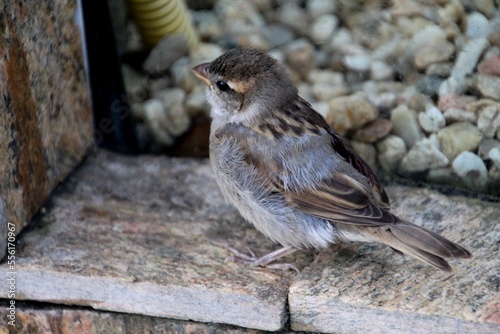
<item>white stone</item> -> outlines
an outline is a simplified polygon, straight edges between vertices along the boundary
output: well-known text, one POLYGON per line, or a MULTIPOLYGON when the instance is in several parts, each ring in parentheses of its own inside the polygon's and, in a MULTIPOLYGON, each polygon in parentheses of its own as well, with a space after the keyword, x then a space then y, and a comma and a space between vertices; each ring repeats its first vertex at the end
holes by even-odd
POLYGON ((172 88, 161 92, 157 96, 162 102, 165 108, 165 112, 164 117, 160 119, 160 125, 170 134, 176 137, 184 133, 190 127, 190 118, 184 108, 184 101, 186 93, 181 88, 172 88))
POLYGON ((436 107, 431 107, 424 112, 420 112, 418 116, 419 123, 424 130, 429 133, 433 133, 437 131, 446 125, 446 120, 441 111, 436 107))
POLYGON ((327 102, 317 101, 319 102, 315 102, 311 103, 311 105, 315 111, 316 111, 324 117, 326 117, 329 111, 329 105, 327 102))
POLYGON ((341 54, 348 54, 352 47, 354 43, 352 38, 351 33, 347 28, 340 28, 335 31, 333 38, 332 36, 331 47, 332 49, 337 51, 341 54))
POLYGON ((332 38, 334 32, 337 27, 339 22, 338 18, 335 15, 327 14, 321 16, 317 18, 311 26, 309 31, 309 35, 312 40, 317 43, 324 43, 328 41, 332 38))
POLYGON ((467 20, 466 35, 470 38, 487 37, 490 32, 490 27, 488 19, 482 14, 478 12, 472 12, 467 16, 467 20))
MULTIPOLYGON (((192 66, 191 60, 187 57, 182 57, 175 62, 172 66, 170 70, 174 80, 175 86, 182 88, 185 92, 189 92, 193 90, 196 85, 202 85, 201 81, 194 76, 191 70, 192 66)), ((199 64, 204 61, 200 61, 195 64, 199 64)))
POLYGON ((204 62, 208 62, 212 61, 222 54, 224 51, 219 45, 210 43, 199 43, 198 47, 194 51, 191 56, 193 65, 196 65, 204 62))
POLYGON ((370 71, 370 77, 372 80, 383 81, 393 79, 395 73, 393 67, 389 65, 382 61, 377 60, 372 63, 371 62, 370 71))
POLYGON ((491 98, 495 100, 500 101, 500 77, 492 75, 481 74, 477 76, 477 87, 483 96, 491 98))
POLYGON ((475 112, 463 110, 464 109, 454 108, 449 108, 444 112, 444 116, 447 122, 452 123, 452 122, 456 122, 465 121, 471 123, 476 123, 477 121, 477 115, 475 112))
POLYGON ((415 145, 416 141, 417 142, 424 137, 424 135, 418 123, 415 111, 409 109, 406 105, 401 105, 392 110, 391 119, 393 126, 393 133, 401 137, 405 141, 406 147, 411 148, 415 145))
POLYGON ((322 15, 326 14, 330 14, 334 13, 337 7, 337 2, 334 0, 310 0, 306 2, 306 8, 309 14, 312 18, 316 18, 322 15))
POLYGON ((454 160, 452 166, 454 171, 460 178, 463 184, 472 189, 477 190, 484 190, 487 184, 488 180, 488 172, 486 167, 482 159, 475 154, 471 152, 466 151, 459 154, 454 160))
POLYGON ((151 99, 146 101, 143 105, 144 113, 145 120, 148 127, 159 142, 165 145, 169 146, 173 144, 174 138, 160 125, 164 116, 165 110, 162 102, 158 99, 151 99))
POLYGON ((477 126, 482 133, 487 137, 492 138, 494 137, 496 132, 500 129, 500 104, 496 105, 492 104, 493 105, 487 105, 480 109, 478 118, 477 122, 477 126))
POLYGON ((277 60, 278 62, 283 63, 285 62, 285 54, 282 50, 278 49, 275 49, 268 51, 267 54, 277 60))
POLYGON ((321 82, 311 85, 311 91, 313 95, 317 100, 327 102, 336 97, 343 96, 347 95, 349 92, 348 88, 344 86, 336 86, 326 83, 321 82))
POLYGON ((278 9, 276 13, 276 17, 277 21, 286 25, 302 35, 306 35, 307 30, 308 26, 307 13, 301 8, 295 4, 291 2, 287 2, 278 9))
POLYGON ((206 101, 205 93, 201 91, 194 91, 190 93, 186 98, 185 105, 185 109, 187 113, 191 118, 203 113, 206 113, 208 116, 209 107, 206 101))
POLYGON ((438 92, 439 96, 443 96, 449 94, 462 94, 466 91, 467 87, 467 83, 464 76, 458 77, 460 76, 450 76, 450 77, 442 82, 439 88, 438 92))
POLYGON ((496 147, 490 150, 488 154, 489 159, 492 161, 497 168, 500 168, 500 148, 496 147))
POLYGON ((309 82, 313 84, 316 83, 323 83, 331 85, 345 85, 344 78, 342 73, 331 71, 332 70, 312 69, 308 74, 307 78, 309 82))
POLYGON ((371 56, 365 53, 362 53, 358 54, 348 55, 344 56, 344 63, 347 68, 351 70, 362 72, 368 71, 370 68, 372 61, 371 56))
POLYGON ((482 53, 489 45, 489 41, 483 37, 470 40, 467 42, 459 53, 453 69, 451 75, 452 77, 459 78, 463 78, 473 72, 482 53))
POLYGON ((383 169, 387 172, 391 173, 395 173, 398 171, 400 163, 407 151, 406 146, 404 140, 400 137, 394 135, 390 135, 375 145, 376 146, 379 154, 378 156, 378 160, 383 169))
POLYGON ((425 138, 415 144, 415 145, 402 160, 400 167, 402 173, 420 172, 435 168, 444 167, 448 165, 449 159, 437 148, 432 140, 425 138))

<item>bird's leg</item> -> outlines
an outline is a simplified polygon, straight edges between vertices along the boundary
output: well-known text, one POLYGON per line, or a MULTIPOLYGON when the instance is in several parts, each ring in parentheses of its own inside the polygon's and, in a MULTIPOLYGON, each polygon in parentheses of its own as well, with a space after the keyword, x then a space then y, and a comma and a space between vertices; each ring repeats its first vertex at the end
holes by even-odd
POLYGON ((288 246, 284 247, 265 255, 261 257, 257 257, 253 251, 247 246, 248 255, 239 251, 232 247, 226 244, 226 248, 233 254, 225 259, 225 263, 229 261, 242 263, 247 264, 251 266, 259 266, 268 268, 273 269, 288 270, 292 269, 299 273, 298 268, 292 264, 288 263, 271 263, 283 257, 294 253, 296 249, 288 246))

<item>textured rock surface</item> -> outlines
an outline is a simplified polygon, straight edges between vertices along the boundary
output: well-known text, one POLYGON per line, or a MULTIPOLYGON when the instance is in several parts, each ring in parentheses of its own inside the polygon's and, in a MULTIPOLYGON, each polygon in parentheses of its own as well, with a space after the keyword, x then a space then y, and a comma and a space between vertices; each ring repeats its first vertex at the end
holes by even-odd
POLYGON ((452 261, 454 273, 439 272, 408 257, 400 256, 387 247, 367 245, 340 246, 320 252, 314 263, 307 267, 291 286, 289 298, 292 330, 311 331, 334 333, 472 333, 496 333, 500 328, 500 314, 498 284, 498 238, 500 227, 498 223, 499 205, 484 203, 459 197, 448 197, 429 190, 394 186, 388 188, 394 212, 403 218, 433 230, 469 248, 475 256, 472 260, 452 261))
MULTIPOLYGON (((40 305, 32 306, 28 303, 17 308, 17 315, 16 329, 10 333, 51 334, 55 333, 62 334, 74 334, 78 333, 87 334, 120 333, 181 333, 185 334, 194 333, 213 333, 252 334, 262 333, 261 331, 236 327, 228 325, 196 323, 188 321, 183 321, 145 316, 90 310, 76 307, 68 308, 52 305, 40 305)), ((5 317, 0 317, 0 333, 5 333, 2 328, 9 328, 5 317)), ((7 303, 0 301, 0 307, 7 307, 7 303)))
MULTIPOLYGON (((89 306, 97 309, 198 321, 232 324, 244 327, 272 330, 281 329, 287 317, 286 305, 289 300, 292 329, 332 332, 366 332, 370 329, 382 332, 470 332, 493 333, 500 325, 500 311, 498 305, 498 249, 500 208, 498 204, 442 195, 434 191, 400 186, 387 187, 395 212, 403 218, 432 229, 462 244, 474 253, 474 259, 452 262, 456 274, 440 272, 416 260, 398 255, 386 247, 375 245, 340 245, 324 251, 312 262, 315 252, 302 251, 284 259, 299 266, 301 274, 252 268, 224 262, 227 252, 224 247, 225 242, 243 250, 246 244, 260 255, 277 247, 242 220, 234 209, 223 201, 206 160, 180 159, 147 156, 131 157, 100 151, 89 159, 60 188, 49 203, 47 212, 25 232, 18 242, 16 271, 17 299, 89 306)), ((60 320, 69 326, 79 319, 90 326, 96 317, 72 312, 73 308, 47 315, 20 308, 20 321, 43 321, 47 317, 55 323, 60 320)), ((7 280, 0 280, 0 298, 7 298, 7 280)), ((7 277, 8 267, 4 262, 0 267, 0 277, 7 277)), ((116 316, 117 326, 127 319, 116 316)))
MULTIPOLYGON (((259 254, 271 251, 274 246, 240 217, 237 212, 222 199, 206 160, 170 159, 163 157, 125 157, 102 151, 92 156, 60 189, 49 204, 52 208, 23 235, 22 246, 17 249, 17 299, 36 300, 63 304, 86 305, 98 309, 206 322, 227 323, 256 329, 277 330, 283 327, 286 315, 285 311, 288 289, 293 273, 246 268, 237 264, 223 263, 228 254, 225 248, 225 242, 243 250, 246 244, 259 254)), ((0 282, 0 298, 6 298, 7 281, 0 282)), ((4 278, 9 267, 0 265, 0 276, 4 278)), ((291 259, 300 268, 304 268, 304 261, 291 259)))
MULTIPOLYGON (((49 0, 41 3, 36 1, 1 1, 0 9, 0 73, 0 198, 4 203, 5 212, 1 212, 11 224, 15 224, 17 234, 28 223, 44 203, 48 195, 55 187, 80 161, 88 148, 93 145, 93 128, 89 97, 81 49, 81 40, 79 30, 74 21, 76 1, 49 0)), ((7 229, 1 228, 0 239, 5 241, 7 229)), ((0 258, 3 258, 5 247, 0 247, 0 258)))

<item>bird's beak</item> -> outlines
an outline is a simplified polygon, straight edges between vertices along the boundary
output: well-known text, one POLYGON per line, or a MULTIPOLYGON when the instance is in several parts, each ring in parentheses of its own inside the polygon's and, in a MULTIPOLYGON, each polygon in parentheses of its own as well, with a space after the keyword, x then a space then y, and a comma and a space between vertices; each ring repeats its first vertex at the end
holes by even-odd
POLYGON ((209 79, 208 78, 208 68, 210 64, 210 62, 206 62, 208 63, 203 63, 196 66, 192 69, 193 73, 206 84, 211 87, 211 83, 209 79))

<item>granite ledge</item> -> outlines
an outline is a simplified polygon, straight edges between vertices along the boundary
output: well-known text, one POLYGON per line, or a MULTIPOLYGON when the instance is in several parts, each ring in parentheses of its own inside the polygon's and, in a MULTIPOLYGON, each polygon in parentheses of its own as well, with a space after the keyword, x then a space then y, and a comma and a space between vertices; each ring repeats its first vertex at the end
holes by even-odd
MULTIPOLYGON (((454 274, 444 273, 410 258, 398 255, 388 248, 377 245, 338 245, 320 252, 298 252, 286 259, 299 267, 301 274, 246 267, 223 261, 228 254, 224 245, 228 243, 242 250, 248 244, 257 254, 263 254, 277 247, 244 222, 235 209, 224 202, 215 183, 207 160, 143 156, 125 156, 99 149, 55 193, 43 214, 21 235, 17 245, 17 299, 73 305, 91 306, 95 309, 203 322, 213 322, 270 331, 282 330, 289 317, 292 330, 351 333, 373 331, 373 325, 381 332, 391 333, 411 329, 414 333, 437 329, 441 332, 496 332, 500 327, 498 252, 500 205, 459 197, 448 197, 431 190, 401 186, 387 186, 395 212, 403 218, 432 229, 469 248, 474 254, 473 260, 453 261, 454 274)), ((0 280, 0 298, 6 298, 6 280, 0 280)), ((0 277, 5 277, 9 270, 4 262, 0 266, 0 277)))

